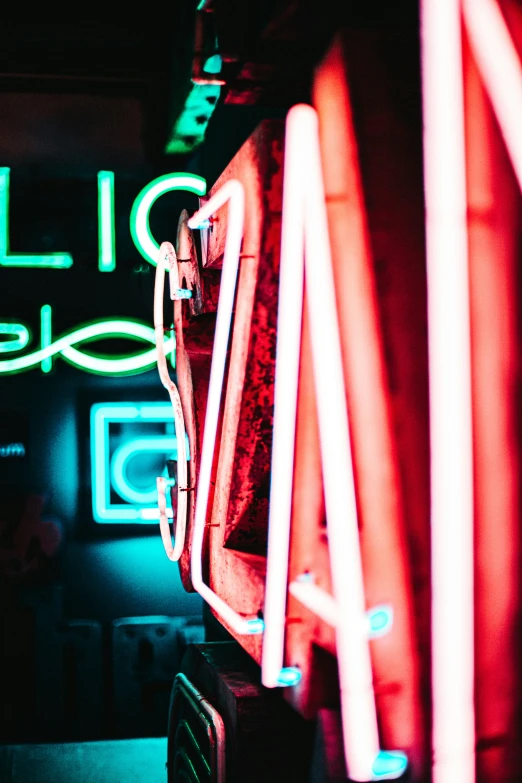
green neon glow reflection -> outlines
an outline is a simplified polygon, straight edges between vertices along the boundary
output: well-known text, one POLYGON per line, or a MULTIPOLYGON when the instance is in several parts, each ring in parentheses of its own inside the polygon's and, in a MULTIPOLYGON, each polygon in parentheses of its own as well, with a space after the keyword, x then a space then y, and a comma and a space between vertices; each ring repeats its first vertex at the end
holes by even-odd
POLYGON ((10 169, 6 167, 0 167, 0 266, 15 267, 26 267, 63 269, 70 268, 73 263, 72 256, 68 253, 30 254, 15 254, 9 252, 9 204, 10 182, 10 169))
POLYGON ((145 260, 155 266, 159 247, 151 233, 149 222, 150 210, 157 199, 166 192, 182 190, 191 192, 202 197, 206 192, 206 181, 202 177, 192 174, 177 172, 159 177, 148 184, 138 195, 133 204, 130 217, 130 229, 134 244, 145 260))
MULTIPOLYGON (((157 524, 159 516, 155 483, 144 489, 133 486, 127 474, 127 467, 130 460, 142 454, 162 454, 171 459, 177 459, 177 439, 167 431, 173 424, 172 406, 163 402, 141 403, 98 403, 91 407, 91 473, 93 517, 97 523, 157 524), (120 445, 110 458, 110 425, 124 423, 132 424, 134 434, 137 424, 165 424, 165 435, 134 436, 120 445), (115 491, 120 498, 118 502, 111 501, 111 492, 115 491)), ((188 438, 186 444, 188 454, 188 438)))
MULTIPOLYGON (((50 305, 44 305, 41 309, 41 346, 42 350, 48 349, 52 342, 52 310, 50 305)), ((49 356, 41 361, 41 368, 44 373, 48 373, 52 368, 52 357, 49 356)))
POLYGON ((0 338, 3 334, 7 336, 6 340, 0 339, 0 353, 4 353, 21 350, 29 343, 30 337, 30 333, 28 329, 25 325, 16 323, 0 323, 0 338))
POLYGON ((116 266, 115 227, 114 186, 114 173, 107 171, 100 171, 98 174, 98 240, 99 250, 98 267, 101 272, 112 272, 116 266))
POLYGON ((212 74, 220 74, 222 67, 222 59, 220 54, 214 54, 208 58, 205 62, 203 69, 206 72, 212 74))
MULTIPOLYGON (((9 374, 31 369, 56 355, 60 355, 68 362, 77 368, 91 373, 111 376, 133 374, 144 372, 152 368, 156 364, 155 330, 143 322, 131 319, 112 319, 93 322, 82 326, 64 335, 40 349, 20 357, 0 361, 0 374, 9 374), (106 357, 80 351, 74 345, 95 340, 101 338, 120 338, 143 341, 154 346, 140 353, 129 356, 106 357)), ((47 305, 49 309, 45 311, 46 339, 42 334, 42 347, 50 333, 50 327, 52 315, 51 307, 47 305)), ((16 340, 2 342, 3 353, 21 349, 16 340)), ((165 339, 164 349, 167 354, 175 350, 175 336, 165 339)), ((45 318, 42 312, 42 324, 45 318)))
POLYGON ((408 760, 406 754, 401 751, 380 751, 375 760, 372 767, 372 780, 387 780, 396 779, 402 776, 405 772, 408 766, 408 760))

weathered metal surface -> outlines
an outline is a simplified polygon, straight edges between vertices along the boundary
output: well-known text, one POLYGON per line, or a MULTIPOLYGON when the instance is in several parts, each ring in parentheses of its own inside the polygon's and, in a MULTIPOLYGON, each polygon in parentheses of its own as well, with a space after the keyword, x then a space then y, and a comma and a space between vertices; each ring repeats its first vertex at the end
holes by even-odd
MULTIPOLYGON (((274 379, 282 174, 282 125, 278 123, 263 123, 244 146, 216 184, 216 189, 230 173, 242 181, 245 170, 245 190, 252 186, 253 171, 261 189, 256 190, 247 212, 257 210, 256 219, 245 222, 244 255, 241 265, 231 349, 229 376, 227 382, 218 471, 216 477, 216 500, 212 514, 212 526, 220 526, 221 540, 212 554, 211 575, 220 571, 220 550, 222 546, 257 555, 266 554, 274 379), (254 255, 246 251, 258 249, 254 255)), ((209 243, 209 249, 220 255, 221 245, 209 243)))
MULTIPOLYGON (((277 121, 267 121, 262 122, 241 148, 214 185, 209 195, 217 191, 225 181, 237 177, 245 188, 245 218, 242 254, 248 258, 258 259, 261 253, 267 253, 262 248, 265 241, 264 232, 269 225, 267 214, 281 212, 281 179, 278 179, 282 162, 282 148, 277 152, 275 138, 282 139, 283 122, 277 121)), ((212 223, 208 247, 207 267, 220 267, 222 262, 226 233, 228 206, 226 203, 216 214, 212 223)))

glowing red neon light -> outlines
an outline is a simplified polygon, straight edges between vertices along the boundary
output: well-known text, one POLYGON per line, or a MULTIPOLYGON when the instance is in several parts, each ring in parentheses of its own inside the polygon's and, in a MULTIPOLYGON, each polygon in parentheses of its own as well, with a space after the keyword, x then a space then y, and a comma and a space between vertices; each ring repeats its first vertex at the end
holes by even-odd
POLYGON ((464 118, 460 0, 423 0, 422 11, 425 189, 428 291, 431 480, 433 743, 433 783, 473 783, 475 778, 474 645, 473 546, 473 490, 471 412, 471 368, 469 321, 464 118))

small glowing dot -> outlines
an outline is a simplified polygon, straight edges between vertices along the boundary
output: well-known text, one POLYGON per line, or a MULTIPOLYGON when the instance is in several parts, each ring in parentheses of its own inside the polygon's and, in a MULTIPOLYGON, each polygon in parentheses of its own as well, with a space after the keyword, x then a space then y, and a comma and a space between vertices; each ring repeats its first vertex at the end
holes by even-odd
POLYGON ((290 686, 296 685, 301 679, 302 675, 301 670, 297 667, 287 667, 282 669, 277 679, 278 685, 285 687, 290 686))

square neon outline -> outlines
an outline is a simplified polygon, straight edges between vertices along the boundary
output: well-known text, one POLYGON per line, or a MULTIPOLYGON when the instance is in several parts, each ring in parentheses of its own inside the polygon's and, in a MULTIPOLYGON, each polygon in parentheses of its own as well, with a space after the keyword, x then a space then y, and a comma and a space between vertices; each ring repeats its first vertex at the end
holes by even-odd
POLYGON ((173 420, 172 408, 169 403, 157 402, 122 402, 118 403, 97 403, 92 406, 90 412, 90 442, 92 509, 94 522, 102 524, 155 524, 159 518, 159 511, 157 505, 135 506, 128 503, 110 503, 110 492, 109 424, 113 423, 136 422, 156 423, 161 422, 169 425, 173 420))

